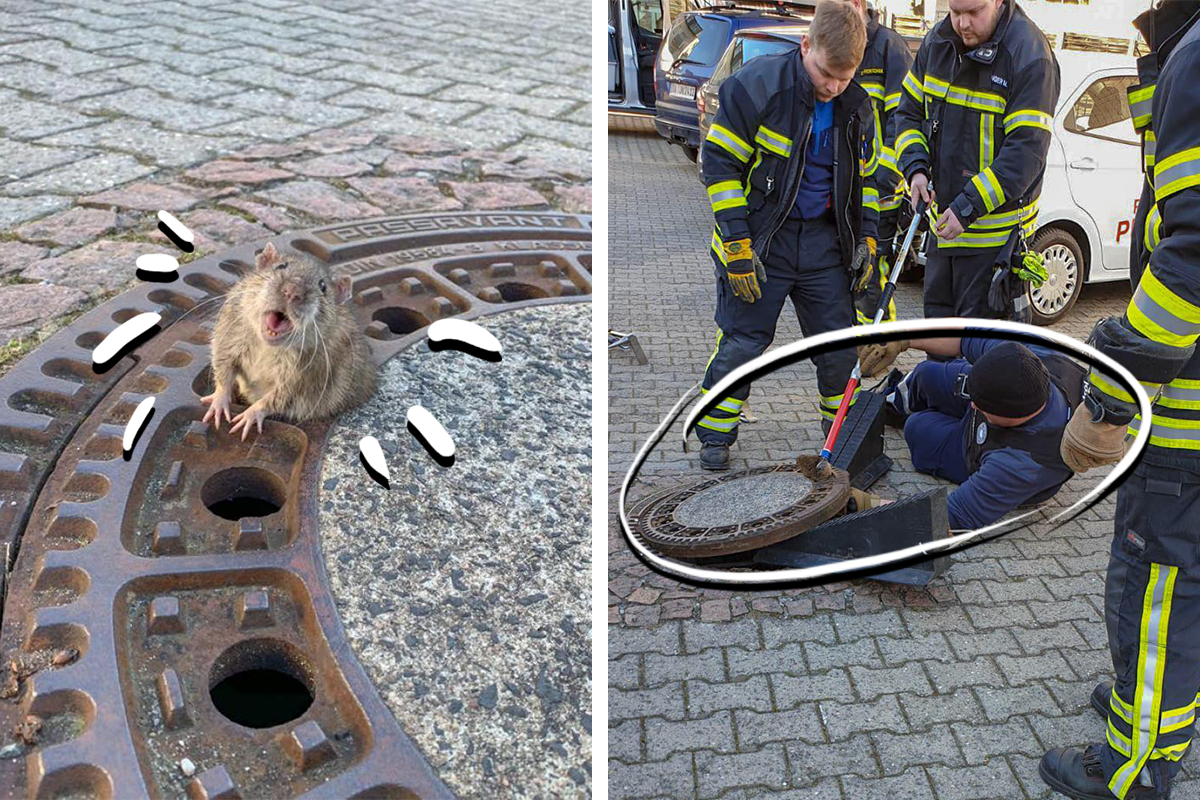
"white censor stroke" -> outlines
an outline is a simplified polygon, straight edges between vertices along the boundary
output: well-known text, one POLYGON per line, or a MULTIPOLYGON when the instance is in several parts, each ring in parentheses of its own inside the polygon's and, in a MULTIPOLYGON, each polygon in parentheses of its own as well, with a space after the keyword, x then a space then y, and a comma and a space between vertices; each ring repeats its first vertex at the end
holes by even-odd
POLYGON ((126 425, 123 436, 123 449, 126 454, 130 453, 155 403, 155 396, 149 396, 142 400, 135 409, 126 425))
POLYGON ((177 271, 179 266, 178 260, 174 256, 163 253, 152 253, 138 256, 136 260, 136 268, 142 271, 156 273, 169 273, 177 271))
MULTIPOLYGON (((1064 522, 1088 508, 1131 472, 1147 446, 1152 426, 1144 421, 1124 458, 1096 486, 1069 507, 1056 513, 1037 508, 999 521, 979 529, 885 553, 812 567, 748 572, 738 572, 693 566, 664 556, 648 548, 632 532, 627 506, 628 492, 644 462, 682 412, 698 384, 684 394, 639 451, 624 478, 618 498, 619 517, 624 535, 631 548, 658 571, 696 581, 726 584, 774 584, 816 580, 853 573, 910 559, 954 552, 974 542, 998 536, 1037 521, 1064 522)), ((1152 420, 1151 402, 1143 386, 1125 367, 1088 345, 1057 331, 1014 322, 967 318, 948 318, 923 320, 906 320, 844 329, 809 337, 769 352, 737 368, 699 398, 688 412, 683 429, 684 438, 697 421, 737 384, 753 374, 758 379, 803 357, 804 353, 844 341, 849 347, 919 333, 944 336, 948 331, 995 338, 1004 333, 1017 334, 1016 340, 1033 340, 1075 356, 1117 378, 1137 402, 1142 421, 1152 420)))
POLYGON ((93 363, 97 365, 105 364, 131 342, 158 324, 161 320, 161 315, 156 312, 144 312, 133 317, 120 325, 106 336, 93 350, 93 363))
POLYGON ((428 339, 435 343, 458 343, 490 355, 500 356, 502 352, 501 345, 494 335, 476 323, 459 319, 440 319, 433 322, 428 329, 428 339))
POLYGON ((169 212, 165 210, 159 210, 157 213, 158 219, 166 226, 181 240, 192 244, 194 240, 194 234, 190 229, 169 212))
POLYGON ((391 481, 386 459, 380 444, 376 437, 368 435, 363 437, 360 441, 360 452, 369 467, 380 475, 386 480, 391 481))
POLYGON ((406 420, 408 424, 413 426, 433 450, 437 456, 443 459, 451 459, 455 453, 455 445, 449 434, 437 419, 423 406, 417 405, 409 408, 406 415, 406 420))

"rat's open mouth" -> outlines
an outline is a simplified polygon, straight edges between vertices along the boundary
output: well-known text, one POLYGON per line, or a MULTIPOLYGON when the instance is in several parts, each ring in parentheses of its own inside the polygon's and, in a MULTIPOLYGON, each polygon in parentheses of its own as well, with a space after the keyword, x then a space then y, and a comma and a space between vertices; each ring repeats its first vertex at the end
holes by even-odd
POLYGON ((266 312, 263 316, 263 335, 267 342, 275 343, 292 330, 293 326, 292 322, 284 312, 273 310, 266 312))

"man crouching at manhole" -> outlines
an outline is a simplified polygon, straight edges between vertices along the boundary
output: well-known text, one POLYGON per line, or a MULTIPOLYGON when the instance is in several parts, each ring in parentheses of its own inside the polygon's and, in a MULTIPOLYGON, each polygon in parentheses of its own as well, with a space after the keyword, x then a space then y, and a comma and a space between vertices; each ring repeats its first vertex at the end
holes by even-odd
MULTIPOLYGON (((850 327, 856 320, 851 288, 852 275, 865 275, 875 268, 878 197, 873 177, 878 161, 870 97, 853 80, 867 40, 863 21, 855 6, 835 0, 821 0, 800 48, 788 53, 755 58, 721 84, 719 111, 703 146, 703 178, 717 222, 710 246, 717 273, 717 347, 706 368, 702 388, 706 392, 732 370, 762 354, 772 342, 779 314, 789 296, 805 336, 850 327)), ((698 422, 701 467, 712 471, 729 469, 729 447, 736 439, 740 413, 751 387, 747 383, 726 397, 698 422)), ((837 410, 856 358, 853 348, 815 356, 821 411, 827 428, 837 410)))
POLYGON ((1071 413, 1081 400, 1086 370, 1067 357, 1048 349, 997 339, 975 338, 934 338, 865 346, 861 349, 864 375, 881 375, 899 352, 912 347, 951 361, 924 361, 906 376, 893 369, 887 384, 885 413, 888 423, 902 427, 916 470, 961 484, 948 498, 949 519, 952 530, 972 530, 991 524, 1019 507, 1049 500, 1073 473, 1060 457, 1060 444, 1071 413))

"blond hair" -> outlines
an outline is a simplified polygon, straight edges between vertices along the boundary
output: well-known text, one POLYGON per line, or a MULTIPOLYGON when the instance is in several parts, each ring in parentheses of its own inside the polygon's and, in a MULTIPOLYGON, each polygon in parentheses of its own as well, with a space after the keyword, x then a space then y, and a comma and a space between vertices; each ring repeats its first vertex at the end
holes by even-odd
POLYGON ((811 46, 822 50, 830 66, 837 69, 857 68, 862 59, 866 42, 866 30, 859 10, 844 0, 819 0, 808 33, 811 46))

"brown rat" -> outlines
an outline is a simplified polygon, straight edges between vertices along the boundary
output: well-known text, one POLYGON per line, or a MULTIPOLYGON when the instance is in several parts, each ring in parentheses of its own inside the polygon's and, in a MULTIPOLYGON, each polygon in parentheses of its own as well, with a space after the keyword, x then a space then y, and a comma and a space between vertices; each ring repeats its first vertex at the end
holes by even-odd
POLYGON ((209 407, 202 421, 212 419, 218 429, 222 414, 230 421, 233 434, 241 428, 243 441, 253 425, 261 432, 264 417, 276 415, 298 422, 331 417, 362 404, 375 392, 378 376, 365 338, 348 306, 352 280, 347 276, 335 277, 329 266, 305 254, 283 255, 270 242, 256 257, 256 269, 239 280, 230 292, 220 312, 212 342, 212 369, 216 390, 201 401, 209 407), (232 417, 230 406, 236 396, 250 405, 239 414, 232 417))

